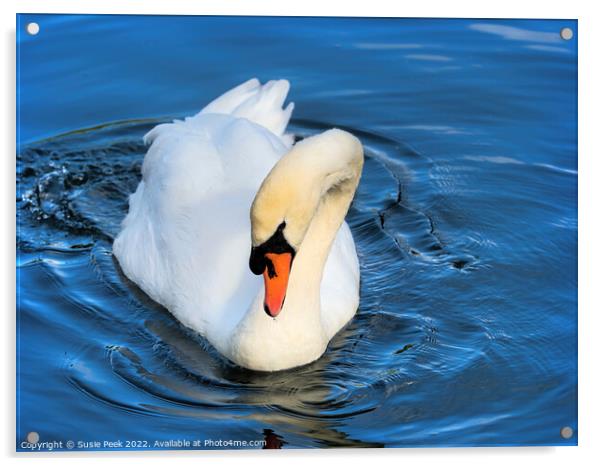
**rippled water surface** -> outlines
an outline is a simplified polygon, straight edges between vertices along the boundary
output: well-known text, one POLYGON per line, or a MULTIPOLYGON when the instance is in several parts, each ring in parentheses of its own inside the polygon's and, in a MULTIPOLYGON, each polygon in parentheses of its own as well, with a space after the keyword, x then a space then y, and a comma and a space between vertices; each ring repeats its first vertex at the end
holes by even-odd
POLYGON ((578 27, 573 21, 406 20, 82 16, 21 16, 18 21, 19 148, 17 156, 18 391, 17 448, 30 431, 39 432, 41 440, 85 441, 266 440, 266 447, 496 445, 575 444, 577 440, 577 263, 576 38, 564 42, 557 33, 563 26, 578 27), (324 357, 302 368, 269 375, 240 369, 220 357, 204 340, 184 327, 124 277, 111 253, 111 243, 127 210, 127 198, 137 185, 145 149, 140 137, 157 123, 193 113, 221 92, 250 77, 290 79, 296 108, 291 130, 300 138, 336 125, 356 133, 365 145, 367 159, 361 184, 347 219, 354 235, 361 264, 361 305, 356 317, 332 340, 324 357), (40 23, 40 35, 29 38, 20 29, 32 19, 40 23), (564 425, 576 430, 571 440, 559 436, 564 425))

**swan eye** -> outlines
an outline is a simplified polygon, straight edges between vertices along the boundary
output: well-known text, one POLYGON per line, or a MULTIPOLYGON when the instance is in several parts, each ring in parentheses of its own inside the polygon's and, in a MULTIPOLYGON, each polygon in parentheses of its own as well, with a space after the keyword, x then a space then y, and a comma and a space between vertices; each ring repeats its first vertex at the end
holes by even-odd
POLYGON ((266 261, 264 253, 260 249, 260 247, 253 247, 251 251, 249 262, 249 266, 252 272, 256 275, 261 275, 267 266, 266 261))

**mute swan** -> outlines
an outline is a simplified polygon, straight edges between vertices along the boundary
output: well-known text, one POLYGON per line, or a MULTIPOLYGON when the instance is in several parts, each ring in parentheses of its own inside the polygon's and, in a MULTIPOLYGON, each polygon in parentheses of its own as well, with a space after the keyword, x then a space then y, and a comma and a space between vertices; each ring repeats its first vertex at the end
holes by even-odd
POLYGON ((312 362, 322 355, 334 334, 354 316, 359 303, 359 264, 352 235, 344 219, 358 185, 363 165, 363 149, 359 140, 347 132, 333 129, 294 144, 292 137, 284 133, 293 109, 293 103, 282 109, 290 86, 286 80, 271 81, 263 85, 252 79, 225 93, 191 118, 157 126, 145 136, 145 142, 150 145, 142 166, 142 179, 129 200, 129 211, 114 242, 113 251, 124 273, 153 299, 164 306, 184 325, 200 333, 223 355, 238 365, 254 370, 273 371, 290 368, 312 362))

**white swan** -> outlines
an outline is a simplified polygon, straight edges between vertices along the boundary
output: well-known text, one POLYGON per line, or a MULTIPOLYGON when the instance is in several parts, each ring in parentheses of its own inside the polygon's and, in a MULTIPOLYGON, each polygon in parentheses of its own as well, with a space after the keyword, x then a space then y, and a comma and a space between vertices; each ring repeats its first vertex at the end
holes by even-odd
POLYGON ((359 304, 359 264, 352 235, 344 219, 358 184, 363 164, 363 148, 358 138, 335 128, 292 145, 292 137, 284 133, 293 109, 293 103, 282 109, 290 85, 286 80, 271 81, 262 86, 255 78, 231 90, 209 104, 196 116, 155 127, 144 138, 150 145, 142 167, 142 180, 129 201, 129 210, 112 248, 124 273, 152 298, 167 308, 181 323, 203 335, 221 353, 236 364, 255 370, 274 371, 306 364, 320 357, 335 333, 353 317, 359 304))

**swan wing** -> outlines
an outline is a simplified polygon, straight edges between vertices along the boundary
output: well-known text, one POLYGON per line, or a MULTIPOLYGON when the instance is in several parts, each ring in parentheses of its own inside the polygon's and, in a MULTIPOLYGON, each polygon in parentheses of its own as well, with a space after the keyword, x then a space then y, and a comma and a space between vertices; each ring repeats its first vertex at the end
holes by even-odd
POLYGON ((114 242, 113 250, 125 274, 153 299, 166 307, 185 325, 205 334, 226 322, 235 324, 261 286, 260 278, 253 275, 248 268, 248 255, 251 247, 249 211, 253 198, 265 176, 289 146, 287 138, 267 127, 283 118, 284 111, 280 108, 269 118, 269 109, 286 98, 287 84, 258 85, 252 80, 219 97, 194 117, 157 126, 144 137, 149 145, 142 168, 142 179, 129 201, 129 211, 114 242), (258 108, 253 112, 253 101, 258 108))

